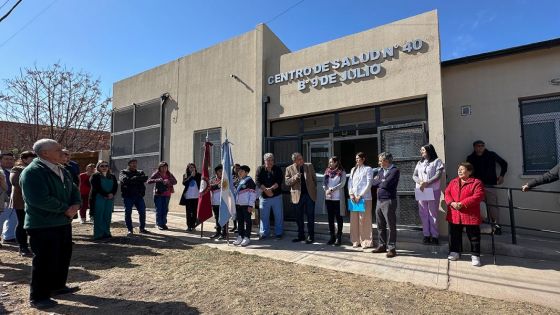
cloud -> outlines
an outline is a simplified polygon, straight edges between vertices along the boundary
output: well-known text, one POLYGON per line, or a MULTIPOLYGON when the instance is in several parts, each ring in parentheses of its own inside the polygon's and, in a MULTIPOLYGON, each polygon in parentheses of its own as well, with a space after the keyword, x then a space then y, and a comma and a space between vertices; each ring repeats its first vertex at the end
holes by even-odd
POLYGON ((474 50, 472 49, 477 47, 477 43, 474 38, 474 37, 469 34, 460 34, 456 36, 452 39, 453 45, 453 49, 450 55, 454 58, 462 57, 463 56, 468 52, 474 50))
POLYGON ((490 13, 486 10, 481 10, 476 13, 476 17, 474 21, 471 22, 471 30, 475 30, 480 26, 491 23, 492 22, 496 19, 496 14, 490 13))

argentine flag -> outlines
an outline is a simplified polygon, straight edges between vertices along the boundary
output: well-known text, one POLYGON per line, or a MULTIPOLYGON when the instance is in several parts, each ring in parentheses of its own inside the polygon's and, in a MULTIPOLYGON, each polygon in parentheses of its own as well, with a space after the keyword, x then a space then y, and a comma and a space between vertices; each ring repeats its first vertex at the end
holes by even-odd
POLYGON ((223 227, 235 213, 236 209, 235 204, 235 196, 236 190, 233 186, 233 181, 232 170, 233 160, 231 152, 231 145, 226 137, 225 141, 222 145, 222 158, 223 172, 221 186, 221 201, 219 209, 219 225, 223 227))

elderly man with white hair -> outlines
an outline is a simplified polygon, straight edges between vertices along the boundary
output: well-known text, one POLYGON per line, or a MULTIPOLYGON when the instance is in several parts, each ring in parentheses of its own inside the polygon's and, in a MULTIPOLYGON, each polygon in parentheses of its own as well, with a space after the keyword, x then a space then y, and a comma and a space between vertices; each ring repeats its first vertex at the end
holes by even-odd
POLYGON ((283 179, 283 173, 280 167, 274 164, 274 155, 271 153, 267 153, 263 155, 264 165, 258 167, 256 173, 256 185, 260 188, 261 194, 259 198, 260 202, 260 239, 264 239, 270 236, 270 212, 273 211, 275 225, 274 230, 274 234, 276 239, 282 238, 283 232, 283 208, 282 191, 281 187, 283 179))
POLYGON ((33 149, 38 156, 23 171, 20 177, 20 185, 22 190, 26 213, 24 226, 30 237, 30 246, 34 255, 32 263, 32 274, 30 286, 30 306, 34 308, 43 309, 58 305, 51 297, 78 291, 79 287, 70 287, 66 285, 72 250, 72 238, 71 221, 79 209, 81 203, 79 190, 72 180, 72 176, 60 165, 64 160, 62 146, 52 139, 40 139, 33 145, 33 149))

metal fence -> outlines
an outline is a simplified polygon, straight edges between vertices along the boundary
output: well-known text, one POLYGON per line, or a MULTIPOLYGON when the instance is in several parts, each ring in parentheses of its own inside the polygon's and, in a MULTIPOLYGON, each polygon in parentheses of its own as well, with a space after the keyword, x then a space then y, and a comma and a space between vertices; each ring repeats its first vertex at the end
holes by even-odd
MULTIPOLYGON (((560 224, 556 224, 554 229, 543 228, 523 226, 517 225, 515 216, 521 212, 538 213, 544 213, 553 215, 556 218, 554 222, 560 222, 560 211, 558 210, 544 209, 520 206, 516 198, 515 201, 513 191, 521 192, 520 188, 519 188, 488 186, 486 188, 504 192, 507 194, 507 205, 501 204, 499 202, 496 204, 487 204, 491 206, 509 210, 510 223, 509 225, 503 224, 501 225, 510 227, 511 232, 512 244, 517 244, 517 229, 547 233, 556 235, 560 235, 560 224)), ((531 189, 523 194, 530 194, 534 196, 536 193, 553 194, 560 194, 560 191, 550 191, 531 189)))

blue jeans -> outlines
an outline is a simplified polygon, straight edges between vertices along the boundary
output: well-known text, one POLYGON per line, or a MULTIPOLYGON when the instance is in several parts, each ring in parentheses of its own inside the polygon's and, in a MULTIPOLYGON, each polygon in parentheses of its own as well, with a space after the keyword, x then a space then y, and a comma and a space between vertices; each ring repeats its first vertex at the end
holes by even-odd
POLYGON ((139 213, 140 230, 145 230, 146 212, 146 208, 144 200, 142 196, 136 196, 134 197, 123 197, 123 199, 125 210, 125 223, 128 230, 132 231, 133 229, 131 214, 132 216, 132 209, 134 205, 139 213))
POLYGON ((274 216, 275 228, 274 226, 276 236, 281 236, 283 233, 283 204, 282 195, 278 195, 278 196, 267 198, 260 197, 260 235, 267 237, 270 235, 270 214, 271 208, 274 216))
POLYGON ((307 217, 307 224, 308 234, 309 238, 314 239, 315 208, 315 203, 308 194, 302 194, 298 203, 294 205, 296 217, 296 221, 298 228, 298 238, 303 239, 305 238, 304 227, 304 213, 307 217))
POLYGON ((6 240, 10 240, 15 239, 16 235, 15 234, 17 223, 18 223, 17 216, 15 209, 9 208, 4 208, 2 212, 0 209, 0 231, 2 235, 2 239, 6 240))
POLYGON ((160 226, 164 226, 167 224, 168 204, 169 206, 170 197, 166 196, 156 196, 158 195, 154 196, 154 201, 156 209, 156 225, 160 226))

